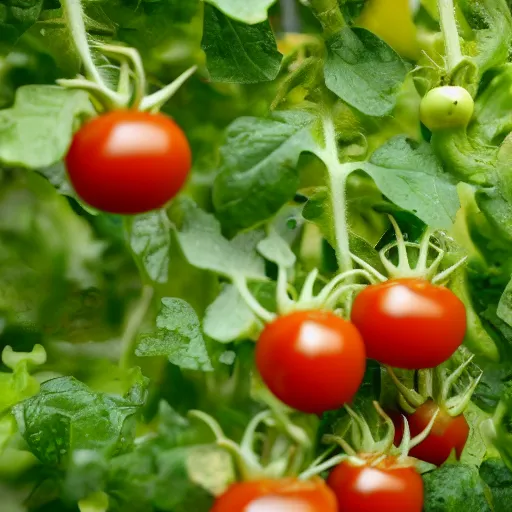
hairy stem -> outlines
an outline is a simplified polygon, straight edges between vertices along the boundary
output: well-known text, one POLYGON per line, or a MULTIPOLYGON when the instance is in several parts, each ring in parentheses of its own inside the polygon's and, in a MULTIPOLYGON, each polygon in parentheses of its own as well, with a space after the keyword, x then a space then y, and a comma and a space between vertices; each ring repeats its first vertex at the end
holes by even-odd
POLYGON ((455 9, 453 0, 438 0, 438 5, 441 29, 442 31, 445 44, 447 68, 448 73, 451 73, 456 67, 462 59, 461 47, 459 37, 455 16, 455 9))
POLYGON ((327 36, 331 35, 345 27, 346 23, 340 10, 337 0, 309 0, 310 7, 314 14, 321 24, 324 31, 327 36))

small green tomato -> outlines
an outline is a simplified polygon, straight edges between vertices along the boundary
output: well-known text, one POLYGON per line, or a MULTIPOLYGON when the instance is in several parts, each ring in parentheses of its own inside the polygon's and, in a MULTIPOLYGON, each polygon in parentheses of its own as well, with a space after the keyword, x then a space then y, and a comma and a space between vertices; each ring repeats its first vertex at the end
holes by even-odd
POLYGON ((432 132, 438 131, 449 128, 466 127, 470 121, 474 111, 474 103, 473 99, 467 90, 462 87, 456 86, 442 86, 430 90, 423 98, 420 104, 420 118, 423 124, 432 132))

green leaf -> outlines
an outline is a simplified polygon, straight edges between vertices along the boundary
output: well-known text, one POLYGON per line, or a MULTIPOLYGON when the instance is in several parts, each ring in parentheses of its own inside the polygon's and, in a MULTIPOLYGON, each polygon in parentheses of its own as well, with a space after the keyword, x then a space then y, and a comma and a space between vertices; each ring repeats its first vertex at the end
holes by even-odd
POLYGON ((241 3, 239 0, 205 0, 231 18, 248 24, 253 24, 263 22, 267 19, 267 12, 270 6, 274 4, 277 0, 253 0, 241 3))
POLYGON ((19 37, 32 25, 37 21, 42 9, 44 0, 0 0, 0 55, 7 53, 16 42, 19 37))
POLYGON ((167 356, 170 362, 182 368, 194 370, 211 371, 213 370, 203 337, 201 332, 200 325, 197 315, 190 305, 185 300, 174 298, 162 298, 162 305, 156 321, 157 333, 153 334, 141 334, 135 354, 140 357, 157 356, 167 356))
POLYGON ((483 462, 480 468, 480 477, 486 482, 490 489, 492 494, 492 501, 495 511, 505 511, 509 508, 512 498, 512 472, 501 459, 492 458, 483 462))
POLYGON ((202 269, 209 270, 229 278, 234 276, 257 280, 265 279, 265 269, 264 260, 256 252, 257 245, 264 236, 261 231, 255 231, 239 234, 233 240, 228 240, 222 236, 219 222, 211 215, 201 210, 190 201, 182 201, 182 209, 184 214, 182 227, 177 233, 178 239, 186 258, 192 265, 202 269))
POLYGON ((424 512, 457 512, 464 509, 473 512, 493 512, 487 499, 488 490, 486 484, 480 479, 477 467, 460 464, 447 464, 430 473, 424 474, 425 494, 424 512))
POLYGON ((211 80, 215 82, 226 82, 250 84, 274 80, 279 72, 282 56, 278 51, 276 42, 268 20, 251 26, 229 18, 210 5, 205 5, 204 28, 202 47, 206 55, 208 69, 211 80))
POLYGON ((54 86, 31 85, 18 88, 14 107, 0 111, 0 163, 10 166, 19 166, 37 169, 48 166, 60 160, 66 152, 71 141, 76 120, 81 118, 85 115, 91 115, 93 111, 88 96, 84 91, 68 90, 54 86))
POLYGON ((136 216, 128 220, 129 226, 129 238, 130 246, 139 261, 141 266, 152 281, 159 283, 164 283, 168 281, 169 265, 170 261, 169 254, 171 241, 170 230, 170 223, 165 210, 159 210, 136 216))
POLYGON ((424 142, 416 142, 404 136, 396 136, 374 152, 369 162, 363 164, 361 168, 372 177, 383 194, 400 207, 412 212, 425 223, 434 228, 447 228, 451 227, 460 205, 455 182, 443 169, 429 145, 424 142))
POLYGON ((263 255, 267 260, 285 268, 292 268, 296 261, 296 257, 284 239, 272 228, 266 238, 260 241, 257 247, 259 253, 263 255))
POLYGON ((42 463, 56 465, 67 461, 71 453, 77 450, 92 450, 109 457, 128 451, 132 446, 135 433, 135 417, 142 404, 117 396, 112 396, 91 390, 88 386, 72 377, 61 377, 43 383, 38 394, 16 406, 13 411, 20 432, 33 453, 42 463))
POLYGON ((393 110, 396 103, 398 91, 406 77, 407 67, 396 52, 377 36, 365 29, 345 27, 326 42, 328 53, 324 71, 326 84, 328 88, 344 101, 366 115, 378 117, 388 114, 393 110))
POLYGON ((512 278, 511 278, 500 299, 497 310, 497 314, 499 318, 500 318, 510 326, 512 326, 512 278))
POLYGON ((285 111, 266 119, 247 117, 237 119, 228 129, 226 142, 222 150, 223 164, 214 184, 213 201, 218 214, 224 224, 236 228, 246 228, 268 219, 275 214, 286 203, 292 199, 299 185, 299 179, 296 167, 300 154, 304 151, 311 151, 315 145, 311 132, 316 117, 304 112, 289 112, 285 111))

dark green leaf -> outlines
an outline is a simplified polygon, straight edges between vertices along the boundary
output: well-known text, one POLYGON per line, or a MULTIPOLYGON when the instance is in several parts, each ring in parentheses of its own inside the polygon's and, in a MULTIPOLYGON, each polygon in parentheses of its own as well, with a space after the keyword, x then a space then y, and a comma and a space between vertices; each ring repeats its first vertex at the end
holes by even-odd
POLYGON ((391 112, 395 105, 398 91, 406 77, 407 67, 396 52, 377 36, 365 29, 344 27, 340 32, 335 34, 327 41, 328 55, 325 67, 325 78, 327 87, 343 100, 360 111, 371 116, 383 116, 391 112))
POLYGON ((7 53, 22 34, 26 30, 37 21, 41 12, 44 0, 0 0, 0 55, 7 53))
POLYGON ((277 50, 277 45, 268 20, 251 26, 231 19, 210 5, 206 5, 204 16, 204 31, 202 43, 202 47, 206 54, 207 65, 211 80, 216 82, 255 83, 273 80, 278 74, 282 56, 277 50))
POLYGON ((495 458, 484 461, 480 468, 480 477, 486 482, 490 489, 492 494, 492 503, 496 512, 505 511, 509 508, 512 498, 512 472, 504 463, 501 459, 493 459, 495 458))

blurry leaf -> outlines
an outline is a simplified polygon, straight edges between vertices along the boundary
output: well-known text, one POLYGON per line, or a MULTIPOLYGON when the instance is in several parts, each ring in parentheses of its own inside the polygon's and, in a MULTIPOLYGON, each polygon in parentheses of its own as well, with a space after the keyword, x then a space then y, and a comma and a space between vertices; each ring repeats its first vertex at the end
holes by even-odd
POLYGON ((325 66, 325 78, 327 87, 345 102, 367 115, 379 117, 388 114, 395 107, 398 91, 406 77, 407 67, 396 52, 377 36, 365 29, 344 27, 340 32, 333 35, 327 42, 328 55, 325 66))
POLYGON ((252 0, 249 2, 242 3, 238 0, 204 0, 213 5, 228 16, 239 21, 250 24, 254 24, 260 22, 264 22, 267 18, 267 12, 270 6, 276 2, 276 0, 252 0))
POLYGON ((212 371, 212 367, 201 331, 199 321, 195 312, 188 303, 181 299, 171 298, 163 298, 161 308, 156 323, 158 330, 156 334, 142 334, 139 338, 139 342, 135 354, 140 357, 157 356, 167 356, 170 362, 180 367, 193 370, 212 371))
POLYGON ((76 119, 94 113, 86 91, 69 90, 54 86, 27 85, 18 89, 14 106, 10 109, 0 110, 0 161, 6 165, 33 168, 42 168, 55 163, 63 157, 71 141, 76 119))
POLYGON ((86 498, 79 501, 78 505, 81 512, 107 512, 109 505, 109 500, 108 495, 102 492, 98 492, 91 495, 86 498))
POLYGON ((500 299, 497 310, 497 314, 499 318, 500 318, 510 326, 512 327, 512 279, 511 279, 504 291, 500 299))
POLYGON ((263 237, 262 232, 258 231, 243 233, 230 240, 222 237, 220 225, 213 215, 207 214, 189 201, 183 201, 182 206, 184 213, 183 224, 177 235, 179 242, 186 257, 191 264, 199 268, 209 270, 227 277, 239 276, 257 280, 265 278, 264 260, 256 253, 256 246, 263 237))
MULTIPOLYGON (((204 29, 202 47, 206 54, 208 71, 212 82, 228 82, 249 84, 274 80, 278 74, 282 56, 277 50, 277 45, 270 25, 267 21, 253 25, 247 25, 229 18, 213 7, 206 5, 204 16, 204 29)), ((256 0, 251 0, 249 5, 256 0)))
POLYGON ((259 242, 257 249, 267 260, 285 268, 291 268, 295 264, 296 258, 295 254, 291 250, 289 246, 281 236, 272 228, 267 236, 267 237, 259 242))
POLYGON ((43 383, 37 395, 14 407, 14 413, 20 432, 31 450, 43 463, 55 465, 66 461, 75 450, 92 450, 109 457, 125 452, 132 447, 135 433, 135 416, 142 404, 133 402, 124 398, 95 392, 82 383, 72 377, 61 377, 43 383))
POLYGON ((490 489, 492 496, 492 503, 496 512, 501 511, 506 511, 510 504, 512 499, 512 472, 504 463, 501 459, 492 458, 484 461, 480 468, 480 477, 486 482, 490 489))
POLYGON ((159 283, 164 283, 168 281, 169 261, 169 254, 171 241, 170 232, 170 223, 164 209, 151 212, 135 216, 129 220, 129 237, 130 245, 132 250, 140 261, 142 267, 152 281, 159 283))
POLYGON ((304 151, 310 151, 315 145, 311 133, 312 126, 316 118, 305 112, 288 112, 284 111, 268 119, 250 118, 246 117, 237 119, 228 129, 226 142, 222 150, 223 164, 214 184, 213 199, 216 209, 224 224, 237 228, 245 228, 272 217, 286 203, 292 199, 299 185, 299 179, 296 167, 300 154, 304 151))
POLYGON ((430 147, 427 143, 418 143, 403 136, 397 136, 389 141, 374 152, 369 162, 362 164, 361 168, 372 177, 383 194, 397 205, 412 212, 425 223, 433 228, 450 228, 460 205, 456 188, 456 182, 446 173, 430 147))

